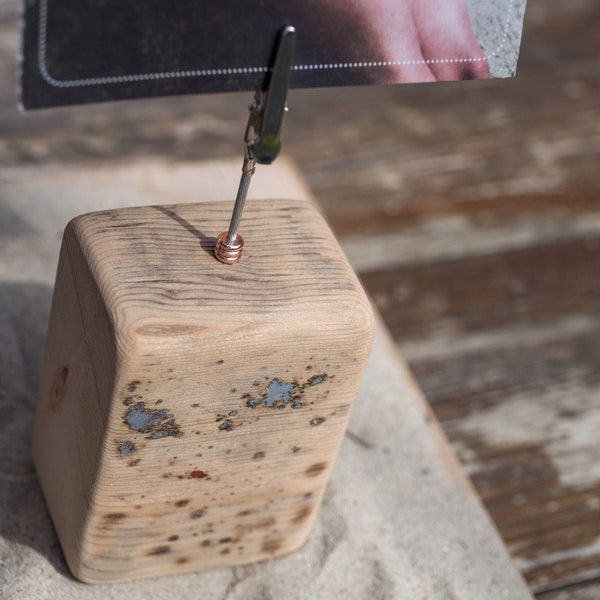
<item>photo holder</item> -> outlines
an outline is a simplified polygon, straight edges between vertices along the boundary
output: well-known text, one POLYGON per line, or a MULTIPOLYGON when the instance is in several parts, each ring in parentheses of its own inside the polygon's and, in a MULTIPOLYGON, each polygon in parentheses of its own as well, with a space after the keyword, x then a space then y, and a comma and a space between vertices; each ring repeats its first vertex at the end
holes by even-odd
POLYGON ((90 583, 104 583, 251 563, 295 551, 306 541, 341 444, 374 338, 374 320, 370 303, 330 229, 310 199, 260 200, 248 206, 244 227, 249 243, 244 260, 222 260, 241 248, 238 226, 255 163, 270 164, 277 158, 295 37, 295 28, 287 26, 281 34, 268 87, 258 92, 250 111, 241 184, 228 233, 210 238, 231 211, 226 201, 110 210, 78 216, 67 225, 62 242, 34 423, 33 456, 40 483, 68 565, 75 577, 90 583))

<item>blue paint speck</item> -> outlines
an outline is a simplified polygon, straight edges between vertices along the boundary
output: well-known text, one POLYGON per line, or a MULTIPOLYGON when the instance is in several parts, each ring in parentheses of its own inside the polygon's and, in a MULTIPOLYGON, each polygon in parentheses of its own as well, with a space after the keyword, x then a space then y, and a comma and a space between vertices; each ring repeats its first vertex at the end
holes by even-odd
POLYGON ((266 390, 263 395, 264 402, 266 407, 274 407, 279 402, 286 404, 290 401, 291 395, 296 386, 292 383, 283 382, 278 379, 273 379, 266 390))
POLYGON ((263 393, 261 399, 252 398, 247 401, 246 405, 253 409, 263 404, 266 408, 277 408, 282 409, 289 405, 294 409, 299 409, 303 407, 302 399, 306 386, 315 386, 324 382, 328 378, 328 374, 319 374, 308 379, 305 383, 301 385, 297 382, 286 382, 276 378, 272 379, 263 393))
POLYGON ((127 442, 120 444, 118 448, 119 453, 123 456, 125 456, 131 453, 135 448, 134 444, 130 442, 127 442))
POLYGON ((131 430, 146 434, 151 434, 148 439, 157 439, 169 436, 179 437, 183 435, 176 423, 175 424, 174 415, 163 409, 158 410, 146 408, 144 402, 138 402, 136 405, 130 406, 124 418, 125 423, 129 426, 131 430))

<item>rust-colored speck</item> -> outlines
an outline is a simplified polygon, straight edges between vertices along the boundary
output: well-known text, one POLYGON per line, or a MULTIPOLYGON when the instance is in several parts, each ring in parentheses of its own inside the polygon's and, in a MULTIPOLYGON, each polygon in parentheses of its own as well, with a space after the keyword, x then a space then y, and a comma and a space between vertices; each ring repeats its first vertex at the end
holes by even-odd
POLYGON ((154 548, 147 553, 147 556, 153 556, 165 554, 170 552, 171 550, 170 546, 166 545, 162 545, 164 546, 158 546, 154 548))
POLYGON ((277 552, 281 548, 283 541, 279 539, 266 539, 263 543, 261 547, 262 552, 273 554, 277 552))
POLYGON ((309 506, 304 506, 298 510, 292 521, 293 524, 299 524, 306 520, 310 516, 312 512, 312 508, 309 506))
POLYGON ((141 384, 141 380, 134 380, 129 383, 127 387, 127 392, 132 393, 136 391, 138 386, 141 384))
POLYGON ((305 473, 307 477, 313 477, 317 476, 321 473, 327 468, 327 464, 323 462, 319 462, 312 465, 307 468, 305 473))
POLYGON ((125 518, 127 514, 123 513, 107 513, 109 514, 105 514, 103 518, 105 522, 110 523, 115 523, 125 518))
POLYGON ((67 367, 63 367, 63 368, 56 378, 52 391, 51 400, 51 406, 53 410, 56 410, 62 401, 65 395, 67 389, 67 385, 68 377, 69 372, 67 367))

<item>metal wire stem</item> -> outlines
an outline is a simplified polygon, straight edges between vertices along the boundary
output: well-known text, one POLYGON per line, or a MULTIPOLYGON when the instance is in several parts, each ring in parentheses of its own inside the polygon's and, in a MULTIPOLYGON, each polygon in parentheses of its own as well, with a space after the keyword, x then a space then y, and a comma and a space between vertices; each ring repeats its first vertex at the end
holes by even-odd
POLYGON ((252 158, 246 158, 243 165, 242 172, 235 203, 227 234, 226 244, 231 245, 235 243, 243 211, 249 188, 252 176, 255 171, 255 160, 252 158))

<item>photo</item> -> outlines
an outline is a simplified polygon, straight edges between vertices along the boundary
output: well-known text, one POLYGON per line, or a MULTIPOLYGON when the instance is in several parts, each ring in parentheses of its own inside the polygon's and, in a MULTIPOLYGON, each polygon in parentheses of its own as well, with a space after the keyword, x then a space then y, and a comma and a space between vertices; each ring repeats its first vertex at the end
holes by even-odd
POLYGON ((22 83, 22 105, 29 108, 167 95, 253 90, 264 85, 279 33, 284 26, 293 25, 297 32, 297 43, 291 78, 291 87, 308 87, 414 83, 514 76, 519 47, 525 0, 357 0, 224 1, 217 4, 203 0, 180 0, 176 3, 154 0, 138 3, 115 0, 38 0, 25 6, 22 83))

